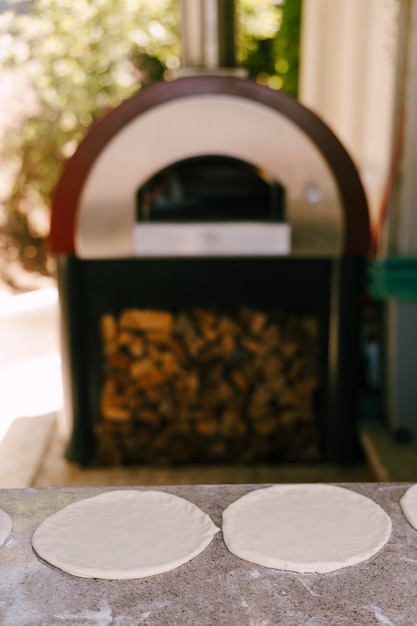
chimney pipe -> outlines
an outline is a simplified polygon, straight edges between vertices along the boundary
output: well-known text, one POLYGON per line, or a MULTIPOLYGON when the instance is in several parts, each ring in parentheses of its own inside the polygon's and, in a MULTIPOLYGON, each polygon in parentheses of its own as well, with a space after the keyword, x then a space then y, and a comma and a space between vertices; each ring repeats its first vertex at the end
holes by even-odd
POLYGON ((178 75, 203 74, 221 74, 246 75, 245 71, 241 68, 236 67, 235 0, 181 0, 182 26, 182 67, 179 71, 178 75))

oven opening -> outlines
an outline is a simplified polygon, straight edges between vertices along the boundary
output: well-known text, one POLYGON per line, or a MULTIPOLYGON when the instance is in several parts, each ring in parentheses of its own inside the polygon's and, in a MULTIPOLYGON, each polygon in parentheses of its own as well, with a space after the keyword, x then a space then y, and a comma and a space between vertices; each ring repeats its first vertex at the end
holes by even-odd
POLYGON ((150 178, 137 192, 137 222, 191 222, 195 223, 226 222, 269 222, 276 223, 285 221, 285 194, 283 186, 271 179, 267 174, 248 163, 235 158, 214 155, 190 158, 176 163, 162 170, 150 178))

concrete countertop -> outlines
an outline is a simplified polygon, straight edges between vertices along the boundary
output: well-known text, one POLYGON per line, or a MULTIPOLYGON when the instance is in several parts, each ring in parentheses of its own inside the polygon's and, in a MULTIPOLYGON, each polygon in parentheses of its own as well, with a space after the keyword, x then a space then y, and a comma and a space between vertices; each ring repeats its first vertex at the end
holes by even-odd
MULTIPOLYGON (((189 562, 170 572, 144 579, 113 581, 77 578, 48 565, 39 558, 31 547, 31 538, 34 531, 45 518, 70 503, 103 492, 104 488, 60 489, 28 489, 0 490, 0 506, 13 520, 13 535, 0 549, 0 623, 4 626, 50 626, 61 625, 122 626, 207 625, 272 626, 280 624, 287 626, 363 625, 410 626, 417 623, 417 533, 403 517, 399 504, 400 499, 410 485, 403 483, 369 483, 340 485, 368 496, 383 507, 392 519, 393 528, 390 540, 378 554, 365 563, 326 574, 300 574, 269 569, 241 560, 227 551, 220 532, 206 550, 189 562)), ((270 485, 211 485, 202 486, 136 487, 140 489, 158 489, 184 497, 194 503, 210 516, 216 525, 221 526, 221 513, 230 503, 251 490, 270 485)))

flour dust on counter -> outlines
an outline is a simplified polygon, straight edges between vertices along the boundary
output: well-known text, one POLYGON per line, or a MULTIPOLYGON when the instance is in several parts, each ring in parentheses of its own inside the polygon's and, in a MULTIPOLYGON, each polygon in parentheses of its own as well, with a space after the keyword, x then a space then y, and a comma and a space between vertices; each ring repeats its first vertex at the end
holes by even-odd
POLYGON ((346 488, 323 484, 300 484, 296 485, 278 485, 249 492, 228 506, 223 513, 223 535, 226 545, 231 553, 250 562, 272 568, 303 573, 313 572, 326 573, 357 564, 368 559, 382 549, 391 535, 391 519, 379 505, 369 498, 346 488))
POLYGON ((408 489, 402 497, 400 501, 400 506, 403 513, 405 517, 413 528, 417 530, 417 484, 415 484, 408 488, 408 489))
POLYGON ((2 546, 10 535, 12 531, 12 521, 9 515, 0 509, 0 546, 2 546))
POLYGON ((35 531, 32 538, 32 545, 41 558, 62 570, 75 576, 115 580, 147 577, 169 571, 189 561, 205 549, 219 530, 208 515, 188 500, 162 491, 117 490, 107 492, 72 503, 44 520, 35 531))

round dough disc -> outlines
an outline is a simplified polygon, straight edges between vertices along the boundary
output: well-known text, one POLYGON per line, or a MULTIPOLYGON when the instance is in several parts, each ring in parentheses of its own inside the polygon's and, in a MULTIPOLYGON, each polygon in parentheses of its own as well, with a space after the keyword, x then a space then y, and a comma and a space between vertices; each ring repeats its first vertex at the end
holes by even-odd
POLYGON ((10 534, 12 530, 12 523, 11 519, 8 514, 1 510, 0 511, 0 546, 3 545, 10 534))
POLYGON ((295 485, 278 485, 268 488, 252 491, 230 505, 223 513, 223 536, 228 549, 237 556, 251 562, 267 567, 304 573, 309 572, 325 573, 364 561, 379 551, 389 539, 391 531, 391 520, 381 507, 368 498, 345 488, 321 484, 299 484, 295 485))
POLYGON ((182 498, 160 491, 119 490, 107 492, 73 503, 46 519, 36 530, 31 542, 38 555, 53 565, 71 574, 82 577, 108 579, 128 579, 145 577, 171 570, 190 560, 208 546, 218 529, 207 515, 192 503, 182 498))
POLYGON ((410 524, 417 530, 417 485, 412 485, 406 492, 400 500, 400 506, 404 515, 410 524))

